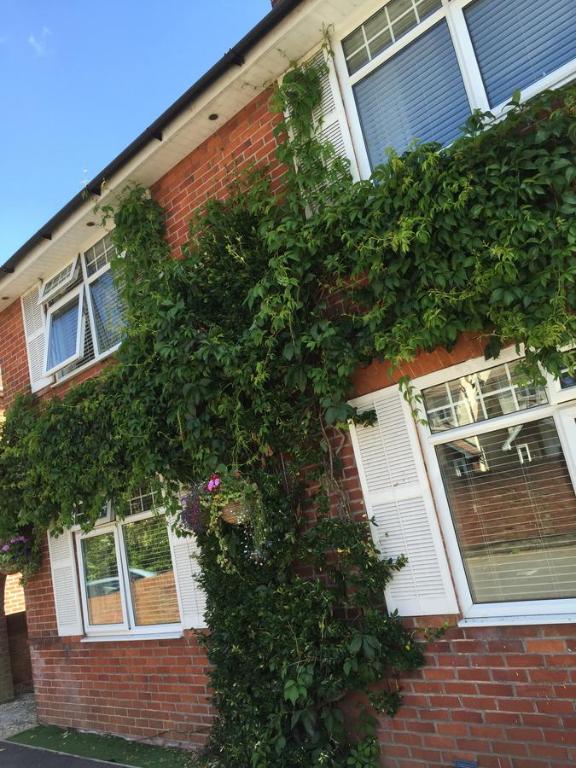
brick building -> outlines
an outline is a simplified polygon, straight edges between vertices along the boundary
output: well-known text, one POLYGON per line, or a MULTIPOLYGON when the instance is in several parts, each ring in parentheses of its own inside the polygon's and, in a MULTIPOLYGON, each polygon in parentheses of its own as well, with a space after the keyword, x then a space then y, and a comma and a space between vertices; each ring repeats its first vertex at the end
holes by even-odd
MULTIPOLYGON (((404 680, 405 704, 395 719, 382 718, 379 733, 386 768, 455 765, 459 759, 484 768, 560 768, 576 763, 576 493, 576 383, 569 375, 540 387, 524 388, 515 373, 516 352, 511 348, 488 364, 479 339, 464 335, 452 350, 423 354, 392 377, 385 364, 375 362, 355 376, 356 405, 377 410, 378 424, 354 429, 343 453, 348 490, 353 503, 379 523, 373 534, 384 555, 406 554, 410 561, 386 590, 387 605, 417 625, 450 623, 448 634, 429 648, 426 668, 404 680), (407 373, 422 396, 428 426, 417 425, 397 389, 398 376, 407 373)), ((274 82, 283 75, 289 61, 319 57, 324 28, 329 27, 334 56, 323 84, 320 130, 349 161, 355 178, 366 178, 390 145, 401 152, 414 137, 450 143, 473 107, 500 113, 511 92, 520 88, 525 99, 544 88, 561 86, 576 75, 576 19, 570 0, 387 0, 279 0, 267 17, 87 186, 89 191, 111 202, 131 180, 144 183, 167 212, 168 237, 175 254, 186 238, 188 218, 207 198, 222 195, 238 169, 250 162, 266 163, 277 185, 283 173, 275 158, 274 117, 267 108, 274 82)), ((206 660, 193 629, 202 628, 202 595, 194 582, 193 542, 173 539, 151 514, 149 497, 134 498, 134 514, 119 524, 108 509, 91 535, 72 530, 47 542, 43 568, 26 589, 33 672, 41 721, 147 739, 202 745, 213 717, 207 686, 206 660), (134 559, 134 545, 143 530, 155 533, 154 561, 134 559)), ((94 221, 93 203, 79 194, 5 263, 0 274, 0 358, 7 401, 28 388, 47 398, 102 369, 119 345, 121 313, 109 270, 110 242, 94 221)))

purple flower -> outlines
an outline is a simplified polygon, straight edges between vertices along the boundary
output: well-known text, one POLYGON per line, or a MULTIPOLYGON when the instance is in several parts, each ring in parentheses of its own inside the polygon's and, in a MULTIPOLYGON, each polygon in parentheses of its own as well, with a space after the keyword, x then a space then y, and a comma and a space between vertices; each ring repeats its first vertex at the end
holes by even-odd
POLYGON ((185 528, 192 531, 197 534, 201 533, 204 528, 202 517, 202 511, 198 491, 194 489, 181 499, 182 510, 181 515, 181 522, 185 528))
POLYGON ((0 551, 5 552, 6 552, 10 551, 10 547, 11 548, 9 543, 5 543, 1 548, 0 551))
POLYGON ((207 484, 207 489, 210 493, 214 491, 219 487, 221 483, 221 479, 215 474, 213 474, 207 484))

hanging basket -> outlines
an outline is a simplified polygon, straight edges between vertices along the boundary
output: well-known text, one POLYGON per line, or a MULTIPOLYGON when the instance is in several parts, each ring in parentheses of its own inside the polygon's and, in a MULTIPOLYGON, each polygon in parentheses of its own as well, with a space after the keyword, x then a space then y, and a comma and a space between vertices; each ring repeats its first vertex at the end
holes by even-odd
POLYGON ((225 522, 232 525, 239 525, 245 517, 245 511, 243 503, 240 501, 234 501, 236 502, 231 502, 222 508, 220 512, 220 518, 225 522))
POLYGON ((0 563, 0 575, 14 575, 20 571, 20 566, 15 563, 0 563))

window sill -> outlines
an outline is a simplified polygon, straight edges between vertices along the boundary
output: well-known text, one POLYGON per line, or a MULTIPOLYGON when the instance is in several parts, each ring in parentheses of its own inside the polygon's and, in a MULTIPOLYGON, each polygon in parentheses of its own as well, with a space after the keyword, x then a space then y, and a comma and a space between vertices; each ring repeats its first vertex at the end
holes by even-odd
POLYGON ((564 624, 572 624, 576 623, 576 614, 545 614, 529 616, 499 616, 480 618, 464 618, 458 622, 458 626, 463 628, 470 627, 516 626, 529 625, 564 624))
POLYGON ((176 631, 161 633, 123 634, 97 635, 87 635, 80 641, 84 643, 117 642, 134 641, 163 640, 179 639, 183 637, 183 633, 180 629, 176 631))

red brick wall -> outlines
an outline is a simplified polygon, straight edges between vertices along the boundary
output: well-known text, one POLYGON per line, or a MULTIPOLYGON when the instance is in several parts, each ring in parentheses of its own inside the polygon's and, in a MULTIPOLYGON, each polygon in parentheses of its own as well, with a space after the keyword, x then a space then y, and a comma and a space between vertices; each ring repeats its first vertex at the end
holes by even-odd
POLYGON ((544 626, 450 629, 443 639, 429 646, 425 668, 403 680, 404 705, 395 719, 381 718, 378 733, 386 768, 445 768, 458 759, 477 760, 479 768, 566 768, 576 764, 576 635, 573 624, 544 626))
POLYGON ((29 389, 29 371, 21 309, 21 304, 18 299, 10 305, 7 309, 0 313, 0 367, 2 375, 4 389, 3 408, 7 408, 16 394, 29 389))
MULTIPOLYGON (((466 629, 451 628, 447 636, 430 647, 427 668, 404 679, 405 705, 395 720, 382 717, 378 730, 386 768, 428 768, 451 765, 456 758, 477 759, 481 768, 564 768, 575 763, 576 630, 568 625, 538 627, 466 629)), ((44 722, 116 733, 131 737, 203 744, 213 716, 207 687, 206 658, 193 632, 178 640, 105 643, 82 643, 79 638, 57 638, 49 564, 45 558, 43 570, 27 587, 28 621, 40 718, 44 722)), ((268 92, 259 97, 153 186, 153 195, 167 210, 168 237, 176 256, 186 238, 189 218, 194 210, 211 196, 221 196, 238 169, 253 161, 270 163, 275 185, 281 184, 282 169, 275 160, 272 128, 277 119, 267 112, 268 92)), ((440 351, 424 355, 391 376, 385 363, 375 363, 359 371, 355 379, 356 394, 363 394, 393 383, 404 373, 417 377, 482 354, 482 340, 468 334, 450 352, 440 351)), ((0 363, 4 368, 8 395, 27 386, 27 367, 18 303, 0 316, 0 363)), ((356 514, 363 513, 362 496, 350 444, 342 449, 346 482, 356 514)), ((423 624, 441 623, 442 618, 430 617, 423 624)))
POLYGON ((152 187, 152 195, 166 210, 168 239, 175 254, 179 256, 180 248, 187 238, 188 224, 193 212, 210 198, 225 196, 227 187, 242 169, 255 165, 269 166, 273 189, 278 189, 283 171, 275 156, 276 141, 273 135, 273 129, 280 117, 269 112, 268 105, 273 89, 269 89, 259 96, 192 153, 178 164, 152 187))
POLYGON ((41 722, 118 734, 132 738, 201 745, 205 742, 213 715, 209 699, 206 657, 195 632, 186 632, 182 639, 83 643, 81 637, 59 638, 57 632, 49 560, 46 552, 41 573, 26 585, 29 636, 38 713, 41 722))

